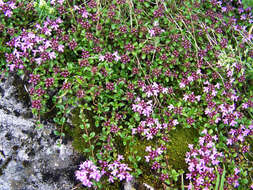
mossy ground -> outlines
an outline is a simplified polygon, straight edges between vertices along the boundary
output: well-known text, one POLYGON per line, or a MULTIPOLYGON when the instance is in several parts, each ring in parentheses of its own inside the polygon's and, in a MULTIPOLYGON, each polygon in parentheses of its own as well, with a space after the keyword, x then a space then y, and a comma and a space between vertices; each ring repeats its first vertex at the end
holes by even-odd
POLYGON ((169 164, 173 166, 173 168, 179 170, 179 169, 183 169, 185 171, 187 170, 187 166, 185 162, 185 155, 188 150, 189 152, 188 144, 194 144, 194 140, 198 137, 198 131, 194 129, 190 128, 185 129, 180 126, 175 130, 172 130, 170 133, 170 140, 171 140, 167 147, 168 153, 168 160, 169 164))

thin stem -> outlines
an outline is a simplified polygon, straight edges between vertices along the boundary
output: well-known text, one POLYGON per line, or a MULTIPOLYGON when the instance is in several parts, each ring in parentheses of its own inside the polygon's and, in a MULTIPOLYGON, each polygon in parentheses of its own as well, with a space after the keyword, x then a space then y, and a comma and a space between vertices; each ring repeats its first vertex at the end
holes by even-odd
POLYGON ((219 75, 222 81, 223 85, 224 86, 225 86, 223 77, 221 76, 219 72, 215 70, 211 64, 207 61, 205 60, 207 59, 204 59, 205 61, 213 70, 215 72, 219 75))
MULTIPOLYGON (((91 140, 90 142, 89 134, 87 129, 86 124, 87 123, 83 122, 84 126, 84 129, 88 139, 89 146, 92 147, 91 140)), ((94 154, 93 149, 91 149, 91 153, 93 158, 95 158, 94 154)), ((84 110, 82 107, 81 112, 82 117, 83 115, 83 110, 84 110)), ((82 119, 84 119, 83 116, 82 119)))
POLYGON ((72 15, 75 22, 76 24, 77 22, 75 18, 74 12, 68 0, 66 0, 67 3, 70 9, 70 11, 72 15))
POLYGON ((74 190, 78 188, 83 184, 81 183, 78 184, 71 189, 72 190, 74 190))
POLYGON ((132 11, 133 5, 132 0, 127 0, 128 6, 129 4, 130 14, 130 18, 131 30, 133 26, 132 15, 132 11))

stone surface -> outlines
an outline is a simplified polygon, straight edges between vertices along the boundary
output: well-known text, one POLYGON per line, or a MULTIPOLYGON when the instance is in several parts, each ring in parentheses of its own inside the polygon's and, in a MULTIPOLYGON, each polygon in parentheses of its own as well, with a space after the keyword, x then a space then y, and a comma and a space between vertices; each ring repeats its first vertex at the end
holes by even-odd
POLYGON ((65 139, 60 147, 57 143, 60 138, 54 135, 55 126, 49 122, 40 129, 37 129, 35 125, 35 121, 32 116, 29 99, 27 96, 20 94, 18 87, 22 87, 22 80, 18 79, 11 75, 9 78, 0 82, 0 190, 70 190, 80 182, 75 181, 74 172, 78 167, 79 163, 84 159, 75 153, 71 145, 71 141, 65 139), (18 82, 18 85, 13 86, 13 82, 18 82), (18 100, 20 97, 25 101, 18 100))

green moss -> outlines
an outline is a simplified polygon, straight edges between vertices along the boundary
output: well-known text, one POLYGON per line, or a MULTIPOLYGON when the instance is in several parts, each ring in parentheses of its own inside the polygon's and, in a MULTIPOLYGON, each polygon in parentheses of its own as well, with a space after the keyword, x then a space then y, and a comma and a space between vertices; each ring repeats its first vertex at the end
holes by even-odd
MULTIPOLYGON (((76 149, 78 152, 83 153, 84 148, 88 148, 89 144, 86 142, 84 140, 82 136, 85 132, 85 130, 80 128, 80 126, 82 123, 81 119, 79 117, 80 109, 78 108, 76 108, 71 112, 72 116, 70 119, 72 123, 72 126, 65 126, 65 130, 64 131, 67 135, 71 136, 73 140, 72 144, 75 150, 76 149)), ((95 126, 95 122, 93 118, 93 113, 87 110, 85 110, 84 115, 85 113, 85 117, 89 120, 90 128, 88 129, 88 133, 89 132, 95 131, 98 135, 100 131, 100 129, 96 127, 95 126)))
POLYGON ((187 151, 189 151, 188 144, 194 144, 194 139, 198 137, 198 131, 192 128, 188 129, 178 127, 176 130, 174 130, 170 131, 170 140, 171 140, 167 147, 168 157, 168 161, 171 166, 175 169, 180 170, 178 169, 183 169, 185 172, 187 169, 187 165, 185 162, 185 156, 187 151))

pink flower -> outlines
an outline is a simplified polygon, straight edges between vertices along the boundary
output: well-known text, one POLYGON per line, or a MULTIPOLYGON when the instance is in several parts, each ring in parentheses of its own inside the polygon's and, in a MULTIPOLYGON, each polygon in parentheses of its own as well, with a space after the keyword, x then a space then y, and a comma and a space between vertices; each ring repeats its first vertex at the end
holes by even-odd
POLYGON ((194 81, 192 76, 190 76, 186 79, 190 82, 194 81))
POLYGON ((183 98, 183 100, 187 101, 189 97, 186 93, 183 98))
POLYGON ((240 169, 236 168, 234 170, 236 176, 238 173, 240 173, 240 169))
POLYGON ((156 150, 159 155, 160 155, 164 152, 160 149, 162 148, 159 148, 156 150))
POLYGON ((168 92, 168 88, 163 88, 162 91, 163 94, 167 94, 168 92))
POLYGON ((206 135, 207 133, 207 129, 204 129, 202 132, 202 134, 206 135))
POLYGON ((101 55, 99 57, 99 61, 104 61, 105 60, 105 56, 101 55))
POLYGON ((151 161, 150 160, 150 156, 145 156, 146 163, 147 162, 151 161))
POLYGON ((13 12, 10 10, 6 10, 5 14, 4 12, 5 16, 10 17, 12 16, 13 12))
POLYGON ((202 138, 199 138, 199 144, 202 146, 204 143, 204 138, 200 137, 202 138))
POLYGON ((220 89, 220 84, 218 83, 214 86, 218 89, 220 89))
POLYGON ((215 123, 218 123, 221 119, 219 116, 217 119, 216 117, 215 123))
POLYGON ((39 66, 40 64, 41 66, 42 60, 41 58, 36 58, 35 60, 39 66))
POLYGON ((151 152, 152 151, 151 146, 147 146, 145 150, 147 152, 151 152))
POLYGON ((151 37, 155 36, 155 31, 152 29, 148 31, 151 37))
POLYGON ((248 108, 248 104, 247 103, 243 103, 242 106, 243 109, 247 109, 248 108))
POLYGON ((173 125, 175 126, 179 124, 179 123, 176 119, 174 120, 173 121, 173 125))
POLYGON ((0 1, 0 6, 3 6, 5 3, 1 0, 0 1))
POLYGON ((124 157, 122 155, 118 155, 118 160, 117 158, 118 161, 123 160, 124 160, 124 157))
POLYGON ((217 95, 217 91, 213 90, 212 92, 212 96, 216 96, 217 95))
POLYGON ((83 10, 85 11, 82 11, 82 17, 84 18, 88 18, 89 14, 90 15, 87 11, 83 10))
POLYGON ((60 44, 58 46, 58 51, 60 52, 64 52, 64 45, 60 44))
POLYGON ((184 88, 185 87, 185 83, 181 82, 180 82, 179 86, 181 87, 179 88, 184 88))
POLYGON ((56 58, 55 52, 49 52, 49 57, 51 60, 56 58))
POLYGON ((58 2, 61 6, 62 4, 63 6, 64 0, 58 0, 58 2))
POLYGON ((188 144, 188 148, 192 150, 193 148, 193 144, 188 144))
POLYGON ((111 183, 115 182, 114 181, 114 180, 113 176, 109 176, 108 182, 109 181, 111 183))
POLYGON ((117 61, 118 61, 122 58, 118 55, 118 52, 117 51, 112 54, 115 56, 114 60, 117 61))
POLYGON ((10 66, 9 64, 10 71, 14 71, 15 65, 16 64, 11 64, 10 66))

